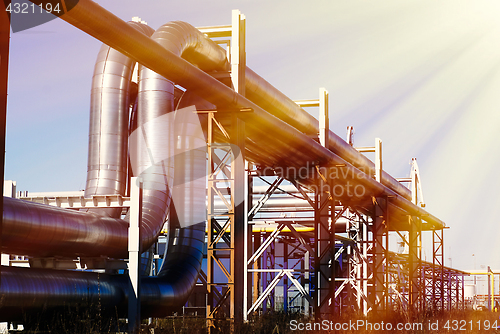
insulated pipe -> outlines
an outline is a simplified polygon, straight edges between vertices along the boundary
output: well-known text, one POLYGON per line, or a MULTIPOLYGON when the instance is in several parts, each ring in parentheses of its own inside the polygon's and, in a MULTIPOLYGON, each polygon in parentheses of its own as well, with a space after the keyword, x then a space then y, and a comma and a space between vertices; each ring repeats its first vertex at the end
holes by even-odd
MULTIPOLYGON (((148 244, 153 243, 161 229, 166 218, 167 210, 170 205, 173 187, 174 163, 178 165, 176 170, 182 171, 182 168, 195 168, 199 169, 204 165, 206 148, 203 132, 200 139, 187 131, 193 121, 189 117, 180 119, 174 127, 174 83, 151 70, 140 65, 139 70, 139 81, 137 127, 136 131, 131 135, 129 144, 131 151, 132 168, 134 174, 142 177, 144 187, 142 213, 142 228, 147 231, 142 239, 152 238, 144 241, 148 244), (181 155, 175 152, 173 147, 179 147, 190 150, 190 154, 199 154, 195 148, 200 147, 204 148, 202 165, 197 157, 186 155, 182 156, 184 161, 173 162, 175 156, 181 155), (192 149, 178 144, 179 139, 186 142, 183 144, 198 145, 192 149), (194 163, 192 159, 197 159, 196 167, 189 167, 194 163), (174 131, 181 131, 183 134, 174 135, 174 131)), ((227 70, 229 66, 225 54, 219 46, 208 38, 200 38, 201 33, 190 25, 183 22, 172 22, 162 26, 153 33, 152 39, 177 56, 185 58, 200 68, 206 71, 227 70)), ((190 197, 181 195, 176 207, 184 207, 184 201, 189 201, 198 196, 190 197)), ((200 177, 206 176, 206 168, 202 168, 200 177)), ((186 204, 187 209, 192 210, 199 207, 186 204)), ((180 219, 192 223, 190 219, 180 219)), ((198 123, 198 117, 194 114, 198 123)))
MULTIPOLYGON (((9 267, 2 266, 2 283, 0 287, 0 321, 24 321, 26 317, 39 314, 44 311, 60 310, 77 307, 100 306, 103 316, 127 317, 128 286, 129 282, 127 275, 111 275, 89 272, 9 267)), ((196 281, 201 265, 205 233, 205 223, 199 223, 186 228, 180 229, 172 234, 177 234, 177 242, 169 241, 169 249, 162 270, 157 277, 141 277, 141 316, 146 317, 160 317, 165 316, 185 303, 196 281)))
MULTIPOLYGON (((318 120, 305 111, 289 98, 249 68, 247 66, 245 74, 245 96, 265 110, 304 133, 310 135, 316 136, 319 132, 319 127, 318 120)), ((374 175, 375 171, 375 166, 373 162, 342 139, 331 130, 329 133, 328 149, 364 172, 370 175, 374 175)), ((396 192, 408 200, 411 200, 411 191, 390 175, 382 170, 381 181, 383 184, 396 192)))
POLYGON ((128 223, 124 220, 101 216, 91 213, 80 212, 11 198, 4 197, 2 245, 2 252, 12 254, 27 255, 39 257, 64 256, 68 257, 83 256, 95 257, 106 256, 117 258, 127 258, 128 223))
MULTIPOLYGON (((124 196, 127 182, 128 156, 127 152, 129 107, 130 103, 129 98, 130 85, 135 64, 133 60, 105 44, 103 44, 98 54, 93 75, 91 93, 88 161, 85 197, 90 197, 94 195, 109 195, 118 194, 124 196)), ((100 208, 86 210, 105 216, 116 218, 120 218, 121 208, 107 209, 100 208)), ((152 35, 154 31, 151 27, 135 22, 127 22, 130 26, 148 36, 152 35)))
POLYGON ((206 186, 207 166, 207 124, 208 118, 206 114, 197 114, 195 110, 204 110, 215 109, 213 105, 194 94, 187 91, 181 98, 176 108, 174 133, 175 137, 175 179, 173 187, 173 200, 179 225, 183 227, 194 222, 205 221, 207 216, 206 198, 207 190, 206 186))

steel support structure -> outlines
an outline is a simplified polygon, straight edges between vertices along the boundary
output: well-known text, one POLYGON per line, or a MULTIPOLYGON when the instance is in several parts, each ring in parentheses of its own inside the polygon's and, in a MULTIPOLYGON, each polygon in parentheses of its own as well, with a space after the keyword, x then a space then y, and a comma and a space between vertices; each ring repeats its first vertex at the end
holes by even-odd
POLYGON ((387 208, 387 198, 378 197, 380 198, 373 198, 374 210, 371 228, 372 236, 371 262, 372 268, 372 286, 371 299, 372 311, 378 314, 382 314, 387 310, 388 292, 388 285, 386 284, 389 280, 388 271, 388 246, 389 232, 387 208))
POLYGON ((336 220, 335 205, 335 200, 333 194, 333 182, 325 179, 320 175, 315 193, 314 212, 315 216, 314 223, 314 303, 314 313, 316 321, 328 319, 328 315, 333 313, 334 302, 332 294, 335 290, 335 224, 336 220))
POLYGON ((421 280, 422 252, 421 244, 422 242, 422 234, 421 221, 419 218, 410 216, 409 219, 408 247, 409 251, 408 256, 408 293, 409 313, 411 317, 416 316, 423 309, 422 300, 422 284, 421 280))
MULTIPOLYGON (((408 281, 409 287, 409 313, 410 317, 416 316, 419 312, 423 311, 423 299, 422 294, 424 290, 422 287, 421 271, 422 247, 422 223, 420 218, 412 216, 409 216, 408 239, 408 271, 409 277, 408 281)), ((423 198, 423 194, 418 166, 415 158, 412 159, 411 178, 411 183, 412 201, 416 206, 418 204, 419 194, 421 199, 421 206, 425 206, 423 198)))
MULTIPOLYGON (((246 320, 248 297, 248 274, 246 262, 250 245, 247 219, 245 161, 244 157, 245 145, 245 123, 238 115, 238 111, 234 110, 230 113, 231 125, 229 134, 216 119, 214 111, 209 113, 208 130, 208 213, 207 258, 207 287, 208 293, 207 314, 208 328, 213 328, 215 319, 219 317, 231 319, 231 332, 235 331, 237 326, 246 320), (226 136, 227 143, 218 144, 214 142, 213 124, 218 126, 220 131, 226 136), (214 282, 215 266, 226 276, 226 282, 214 282), (214 200, 216 196, 223 201, 227 209, 216 213, 214 200), (229 264, 223 264, 222 257, 228 257, 229 264), (225 190, 217 186, 221 183, 227 184, 225 190), (222 157, 218 157, 217 152, 222 152, 222 157), (221 246, 221 239, 225 245, 221 246)), ((241 95, 245 96, 245 75, 246 63, 245 40, 245 17, 237 10, 232 10, 232 27, 223 27, 222 36, 231 36, 230 47, 231 78, 233 89, 241 95)))
MULTIPOLYGON (((295 229, 292 216, 289 220, 278 221, 275 229, 271 232, 262 232, 257 230, 253 232, 254 248, 247 262, 248 271, 253 274, 253 288, 254 297, 251 305, 248 310, 248 316, 260 310, 264 312, 280 308, 281 300, 276 299, 276 287, 281 286, 283 290, 283 308, 287 309, 289 305, 289 298, 293 301, 297 299, 305 299, 307 304, 311 301, 307 288, 301 282, 306 275, 305 271, 307 267, 304 263, 304 259, 299 254, 313 253, 313 249, 309 244, 309 238, 305 237, 295 229)), ((268 211, 262 212, 260 211, 273 194, 278 190, 284 179, 277 176, 269 185, 260 198, 253 200, 253 206, 249 208, 248 218, 250 226, 270 215, 268 211)), ((258 171, 250 171, 249 178, 257 177, 263 180, 258 171)), ((253 184, 254 180, 248 183, 253 184)), ((304 196, 309 196, 304 192, 304 196)))
POLYGON ((438 230, 432 230, 432 244, 433 248, 432 271, 432 310, 435 311, 441 310, 445 310, 445 293, 446 287, 444 265, 444 238, 443 229, 438 230))
POLYGON ((356 265, 355 268, 355 284, 357 307, 362 314, 367 315, 369 308, 368 290, 369 254, 368 256, 370 245, 368 235, 369 226, 366 217, 359 213, 353 212, 354 214, 349 230, 352 236, 356 242, 353 248, 356 259, 355 260, 356 265))
MULTIPOLYGON (((376 314, 380 314, 386 311, 388 299, 388 283, 389 279, 387 258, 388 256, 389 234, 388 197, 372 197, 373 207, 371 229, 372 245, 371 252, 371 292, 370 296, 371 308, 376 314)), ((371 148, 365 148, 357 151, 364 152, 375 152, 375 173, 374 177, 377 182, 381 182, 382 175, 383 171, 382 166, 382 142, 379 138, 375 138, 375 147, 371 148)))
POLYGON ((207 267, 207 288, 208 292, 207 315, 208 327, 213 327, 215 318, 229 318, 233 325, 243 322, 245 283, 245 249, 240 245, 248 245, 245 241, 247 234, 245 188, 244 143, 244 123, 234 110, 231 116, 231 131, 227 138, 229 143, 215 143, 213 139, 214 125, 218 126, 222 133, 229 134, 215 118, 214 112, 208 112, 208 190, 207 267), (225 204, 225 208, 221 210, 215 210, 215 197, 219 198, 225 204), (215 277, 217 271, 225 277, 224 282, 216 282, 215 277))

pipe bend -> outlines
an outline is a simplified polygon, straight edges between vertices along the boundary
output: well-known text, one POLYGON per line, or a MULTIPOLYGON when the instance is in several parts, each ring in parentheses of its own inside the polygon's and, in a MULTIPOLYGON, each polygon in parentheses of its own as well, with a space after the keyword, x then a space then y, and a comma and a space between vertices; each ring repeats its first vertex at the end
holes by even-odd
MULTIPOLYGON (((127 180, 128 157, 127 150, 129 112, 130 100, 130 92, 133 88, 131 84, 132 76, 136 62, 123 54, 107 45, 103 44, 98 54, 94 69, 91 92, 88 159, 87 178, 84 197, 90 197, 94 195, 111 195, 116 194, 125 195, 127 180)), ((113 218, 120 218, 121 208, 100 208, 82 210, 113 218)), ((147 36, 151 36, 154 31, 151 27, 135 22, 128 22, 128 25, 147 36)))

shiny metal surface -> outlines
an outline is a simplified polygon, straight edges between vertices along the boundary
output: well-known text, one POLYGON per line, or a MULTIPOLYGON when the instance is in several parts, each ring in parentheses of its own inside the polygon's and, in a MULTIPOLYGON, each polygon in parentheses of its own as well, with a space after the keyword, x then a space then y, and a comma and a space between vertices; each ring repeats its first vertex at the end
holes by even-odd
MULTIPOLYGON (((88 272, 71 271, 8 267, 2 267, 2 283, 0 287, 0 321, 23 321, 26 315, 36 314, 43 310, 79 305, 82 307, 99 305, 103 315, 126 317, 127 313, 128 275, 111 275, 88 272)), ((199 223, 172 233, 178 236, 176 240, 171 238, 167 257, 162 270, 157 277, 142 277, 141 282, 141 312, 143 317, 154 316, 160 317, 168 315, 174 309, 185 303, 197 279, 201 265, 205 233, 205 223, 199 223)))
POLYGON ((76 256, 106 256, 118 258, 127 258, 128 223, 123 220, 59 208, 51 206, 4 197, 3 227, 2 236, 2 252, 21 255, 30 255, 39 257, 52 256, 66 256, 72 258, 76 256))
POLYGON ((207 126, 208 118, 206 114, 197 114, 194 110, 210 110, 216 107, 193 93, 186 91, 181 98, 176 108, 174 136, 175 138, 175 174, 173 188, 173 200, 179 225, 183 227, 205 221, 207 216, 206 200, 207 150, 206 140, 207 136, 207 126))
MULTIPOLYGON (((132 76, 135 64, 133 60, 105 44, 103 44, 98 54, 92 80, 91 97, 87 178, 85 193, 85 198, 94 195, 109 195, 114 194, 125 195, 127 180, 128 156, 127 152, 129 117, 129 107, 130 103, 129 94, 132 76)), ((121 208, 113 209, 89 209, 89 211, 105 216, 116 218, 120 218, 121 208)), ((150 37, 154 31, 151 27, 135 22, 127 22, 130 26, 150 37)))
MULTIPOLYGON (((305 111, 289 98, 257 74, 247 67, 245 75, 246 80, 245 85, 245 96, 250 100, 258 105, 273 115, 303 132, 310 135, 317 135, 319 131, 319 127, 318 120, 305 111)), ((374 163, 346 142, 332 131, 329 131, 328 149, 364 172, 373 176, 375 169, 374 163)), ((382 184, 388 187, 407 199, 411 201, 411 191, 383 170, 381 180, 382 184)))
MULTIPOLYGON (((203 148, 205 140, 190 133, 189 128, 194 121, 188 118, 176 121, 173 113, 174 109, 174 83, 144 66, 139 66, 139 81, 137 127, 139 134, 131 136, 129 145, 137 157, 137 161, 132 162, 133 173, 143 178, 144 189, 143 196, 143 207, 142 234, 145 243, 153 243, 161 229, 165 220, 171 200, 173 187, 174 167, 174 159, 179 173, 184 172, 183 168, 193 168, 187 175, 192 175, 194 170, 201 178, 206 175, 205 160, 205 152, 195 150, 201 143, 203 148), (189 155, 174 152, 174 148, 186 150, 189 155), (176 143, 198 145, 192 148, 176 145, 176 143), (201 153, 204 161, 197 158, 201 153), (196 159, 201 162, 194 163, 196 159)), ((228 68, 225 52, 216 44, 190 25, 182 22, 172 22, 164 25, 155 31, 151 38, 178 57, 185 57, 202 69, 207 71, 224 70, 228 68)), ((180 199, 176 205, 187 209, 179 213, 183 219, 191 224, 199 222, 184 216, 192 214, 194 209, 199 210, 199 204, 204 203, 205 199, 198 199, 198 195, 186 193, 180 195, 180 199), (198 202, 196 206, 189 205, 195 198, 198 202)), ((206 188, 203 182, 203 188, 196 189, 195 193, 206 188)), ((194 182, 191 187, 199 186, 194 182)), ((195 122, 199 122, 197 116, 195 122)), ((180 183, 187 181, 183 179, 180 183)))

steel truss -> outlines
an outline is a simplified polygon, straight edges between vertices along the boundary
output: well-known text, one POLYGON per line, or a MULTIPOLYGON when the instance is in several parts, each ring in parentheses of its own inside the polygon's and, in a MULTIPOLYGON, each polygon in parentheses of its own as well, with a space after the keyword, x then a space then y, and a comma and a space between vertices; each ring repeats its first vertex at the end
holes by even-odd
POLYGON ((231 117, 231 128, 230 135, 215 118, 214 111, 208 113, 208 206, 207 229, 207 266, 206 283, 208 296, 207 311, 207 319, 209 328, 213 327, 216 318, 230 319, 233 323, 239 323, 243 320, 244 304, 246 300, 244 294, 249 290, 244 286, 246 280, 244 266, 246 255, 245 247, 249 243, 246 239, 248 234, 247 229, 245 201, 245 171, 243 154, 244 150, 244 123, 237 117, 237 111, 233 111, 231 117), (215 143, 213 137, 215 125, 226 137, 228 143, 215 143), (224 203, 224 207, 220 210, 215 208, 215 197, 224 203), (216 281, 215 277, 219 273, 223 273, 217 277, 224 277, 222 281, 216 281))

